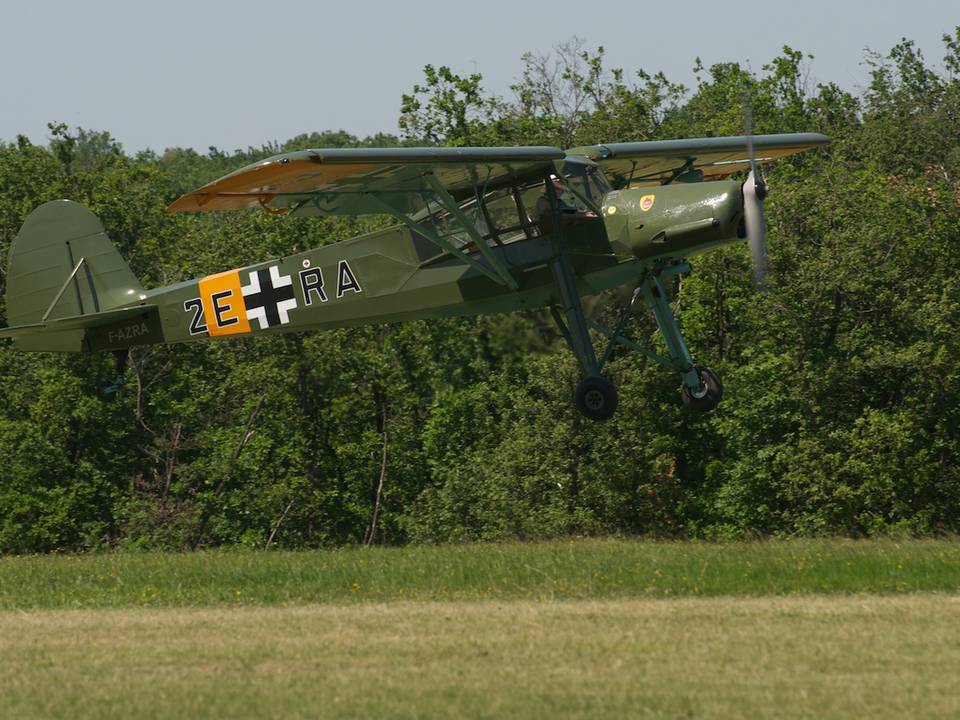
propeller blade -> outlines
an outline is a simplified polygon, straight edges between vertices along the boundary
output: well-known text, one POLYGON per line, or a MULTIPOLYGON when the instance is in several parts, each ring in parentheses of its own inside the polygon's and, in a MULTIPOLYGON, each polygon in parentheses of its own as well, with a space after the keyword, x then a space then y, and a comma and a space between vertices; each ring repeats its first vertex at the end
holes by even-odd
POLYGON ((764 206, 764 199, 767 193, 767 186, 757 166, 753 136, 752 102, 748 88, 744 88, 743 106, 744 112, 744 129, 750 166, 750 171, 743 187, 745 222, 747 236, 752 258, 754 287, 764 289, 767 270, 766 225, 764 206))
POLYGON ((754 177, 758 176, 755 153, 753 134, 752 102, 748 90, 744 89, 743 105, 744 115, 744 133, 746 137, 747 149, 747 153, 750 163, 750 172, 754 177))
POLYGON ((746 230, 753 263, 753 277, 755 286, 761 289, 764 285, 767 270, 766 225, 763 200, 766 194, 766 186, 762 179, 758 179, 752 170, 743 185, 744 209, 746 230))

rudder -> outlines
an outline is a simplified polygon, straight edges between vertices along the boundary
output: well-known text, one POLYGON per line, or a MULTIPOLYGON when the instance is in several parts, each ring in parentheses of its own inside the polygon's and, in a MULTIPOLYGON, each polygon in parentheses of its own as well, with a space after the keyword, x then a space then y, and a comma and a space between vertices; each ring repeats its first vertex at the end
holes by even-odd
POLYGON ((8 266, 6 296, 8 322, 10 326, 28 325, 42 322, 46 313, 49 320, 103 311, 128 303, 144 292, 143 288, 106 234, 98 218, 84 206, 68 200, 58 200, 43 204, 30 214, 11 245, 8 266), (52 308, 52 303, 82 258, 85 262, 52 308))

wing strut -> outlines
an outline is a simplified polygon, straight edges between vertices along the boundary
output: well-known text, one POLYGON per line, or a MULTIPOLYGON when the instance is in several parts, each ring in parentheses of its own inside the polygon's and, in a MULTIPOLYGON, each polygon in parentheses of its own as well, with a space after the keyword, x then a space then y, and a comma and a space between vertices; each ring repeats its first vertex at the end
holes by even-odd
POLYGON ((588 329, 577 284, 577 276, 571 263, 561 229, 562 225, 559 207, 559 201, 550 175, 545 175, 544 179, 546 195, 548 199, 552 216, 552 228, 551 237, 554 255, 550 265, 562 310, 555 307, 551 309, 554 318, 580 364, 587 379, 599 377, 600 370, 595 351, 588 329))
POLYGON ((493 253, 482 236, 457 205, 455 201, 432 175, 426 175, 427 179, 437 196, 438 201, 461 225, 477 246, 480 252, 490 265, 490 267, 473 257, 461 247, 455 245, 447 239, 441 236, 429 225, 419 223, 403 212, 393 206, 373 192, 363 193, 378 207, 442 249, 473 267, 491 280, 515 290, 519 287, 515 279, 493 253))
POLYGON ((476 244, 480 252, 501 279, 503 283, 514 290, 518 289, 518 285, 515 279, 504 265, 498 261, 487 244, 486 239, 477 231, 476 227, 464 214, 454 199, 432 173, 424 177, 436 194, 442 206, 460 223, 476 244))

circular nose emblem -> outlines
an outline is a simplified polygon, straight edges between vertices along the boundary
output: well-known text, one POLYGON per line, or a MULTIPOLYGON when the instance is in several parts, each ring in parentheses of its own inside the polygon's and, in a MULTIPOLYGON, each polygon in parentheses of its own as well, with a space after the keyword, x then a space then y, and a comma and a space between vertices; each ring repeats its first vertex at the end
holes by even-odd
POLYGON ((616 213, 618 211, 617 210, 616 206, 610 206, 608 207, 607 207, 606 211, 608 215, 612 215, 616 213))

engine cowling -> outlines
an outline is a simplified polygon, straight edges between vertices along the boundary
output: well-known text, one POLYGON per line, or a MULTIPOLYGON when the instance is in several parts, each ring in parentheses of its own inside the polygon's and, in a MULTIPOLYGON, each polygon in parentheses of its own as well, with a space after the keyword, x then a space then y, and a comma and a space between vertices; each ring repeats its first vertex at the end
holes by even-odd
POLYGON ((663 257, 687 257, 725 243, 737 241, 743 215, 743 198, 741 183, 733 181, 678 183, 664 186, 641 187, 612 191, 605 196, 602 211, 608 237, 618 255, 629 255, 642 259, 663 257))

